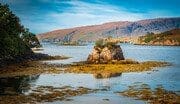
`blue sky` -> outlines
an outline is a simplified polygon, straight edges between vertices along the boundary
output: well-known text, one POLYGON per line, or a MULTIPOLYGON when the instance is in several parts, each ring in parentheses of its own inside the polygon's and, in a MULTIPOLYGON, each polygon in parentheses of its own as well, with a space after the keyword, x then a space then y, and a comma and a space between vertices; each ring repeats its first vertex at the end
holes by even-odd
POLYGON ((107 22, 118 21, 135 21, 143 19, 155 18, 170 17, 180 17, 180 10, 178 7, 180 3, 180 0, 0 0, 1 3, 5 3, 9 4, 10 7, 13 12, 19 17, 20 17, 21 23, 31 31, 35 33, 41 33, 50 31, 58 29, 70 28, 73 27, 89 25, 100 24, 107 22))

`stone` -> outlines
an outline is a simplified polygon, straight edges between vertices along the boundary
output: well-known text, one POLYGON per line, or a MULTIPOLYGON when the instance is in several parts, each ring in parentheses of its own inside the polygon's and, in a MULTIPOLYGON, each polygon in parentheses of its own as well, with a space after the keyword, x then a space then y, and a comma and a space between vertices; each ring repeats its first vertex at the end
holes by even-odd
POLYGON ((100 58, 100 51, 95 48, 94 48, 91 54, 89 55, 88 60, 94 63, 98 62, 100 58))
POLYGON ((88 57, 87 62, 92 63, 107 63, 111 61, 118 60, 124 60, 124 58, 122 50, 120 46, 121 45, 113 45, 115 46, 108 47, 108 46, 101 48, 95 46, 93 49, 92 53, 90 53, 88 57))
POLYGON ((111 50, 112 59, 110 60, 124 60, 124 58, 122 50, 120 46, 118 45, 117 45, 112 49, 111 50))
POLYGON ((112 59, 111 50, 107 48, 109 47, 104 47, 106 48, 103 48, 101 53, 100 54, 100 58, 104 60, 105 61, 110 61, 112 59))

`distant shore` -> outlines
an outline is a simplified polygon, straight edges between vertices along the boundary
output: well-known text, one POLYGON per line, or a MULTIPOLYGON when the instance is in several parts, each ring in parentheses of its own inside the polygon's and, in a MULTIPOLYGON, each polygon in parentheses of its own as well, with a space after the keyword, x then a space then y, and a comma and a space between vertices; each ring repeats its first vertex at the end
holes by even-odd
POLYGON ((180 45, 176 45, 166 44, 142 44, 138 43, 140 44, 136 43, 132 45, 136 45, 147 46, 180 46, 180 45))

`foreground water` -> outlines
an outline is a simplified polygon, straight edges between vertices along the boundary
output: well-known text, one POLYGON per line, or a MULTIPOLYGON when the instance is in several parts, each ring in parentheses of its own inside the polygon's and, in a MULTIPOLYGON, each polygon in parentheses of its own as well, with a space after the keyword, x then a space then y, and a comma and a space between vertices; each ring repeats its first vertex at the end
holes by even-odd
MULTIPOLYGON (((141 83, 144 83, 150 85, 152 89, 156 87, 161 84, 165 89, 173 91, 180 91, 180 81, 179 83, 180 77, 180 47, 157 46, 142 46, 126 44, 122 44, 121 47, 124 53, 125 58, 128 58, 140 61, 148 61, 153 60, 170 62, 174 65, 170 66, 161 68, 155 68, 159 71, 153 71, 137 73, 133 72, 134 73, 124 73, 119 77, 104 79, 96 79, 90 74, 74 74, 70 73, 62 74, 46 74, 31 76, 26 76, 19 78, 8 78, 8 86, 12 85, 17 88, 17 92, 26 93, 31 89, 21 89, 21 85, 27 84, 31 86, 41 86, 39 85, 48 86, 53 86, 57 87, 66 86, 78 87, 81 86, 96 89, 105 89, 108 91, 99 91, 99 92, 76 97, 72 97, 73 101, 60 101, 62 102, 57 101, 52 103, 56 103, 79 104, 93 104, 91 103, 98 104, 110 104, 108 103, 115 104, 120 104, 118 103, 127 104, 136 104, 145 103, 145 102, 121 96, 113 92, 125 90, 130 85, 141 83)), ((44 49, 42 52, 47 54, 54 55, 63 55, 73 57, 65 60, 47 61, 45 62, 49 63, 64 64, 86 60, 88 55, 91 51, 94 45, 82 46, 61 46, 45 43, 47 44, 43 44, 44 49)), ((1 90, 5 86, 1 78, 1 90)))

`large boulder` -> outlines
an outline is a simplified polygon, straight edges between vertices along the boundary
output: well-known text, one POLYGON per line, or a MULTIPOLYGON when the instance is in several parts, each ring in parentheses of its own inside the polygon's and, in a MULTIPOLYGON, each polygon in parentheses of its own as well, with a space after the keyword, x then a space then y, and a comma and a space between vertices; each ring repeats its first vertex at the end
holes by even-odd
POLYGON ((99 49, 95 47, 94 46, 92 53, 89 55, 87 61, 88 59, 88 62, 94 63, 98 63, 100 58, 100 49, 99 49))
POLYGON ((124 60, 124 58, 122 50, 120 46, 121 45, 115 45, 111 47, 106 47, 100 48, 95 46, 93 49, 92 53, 90 54, 89 55, 87 61, 90 63, 106 63, 113 60, 124 60))

